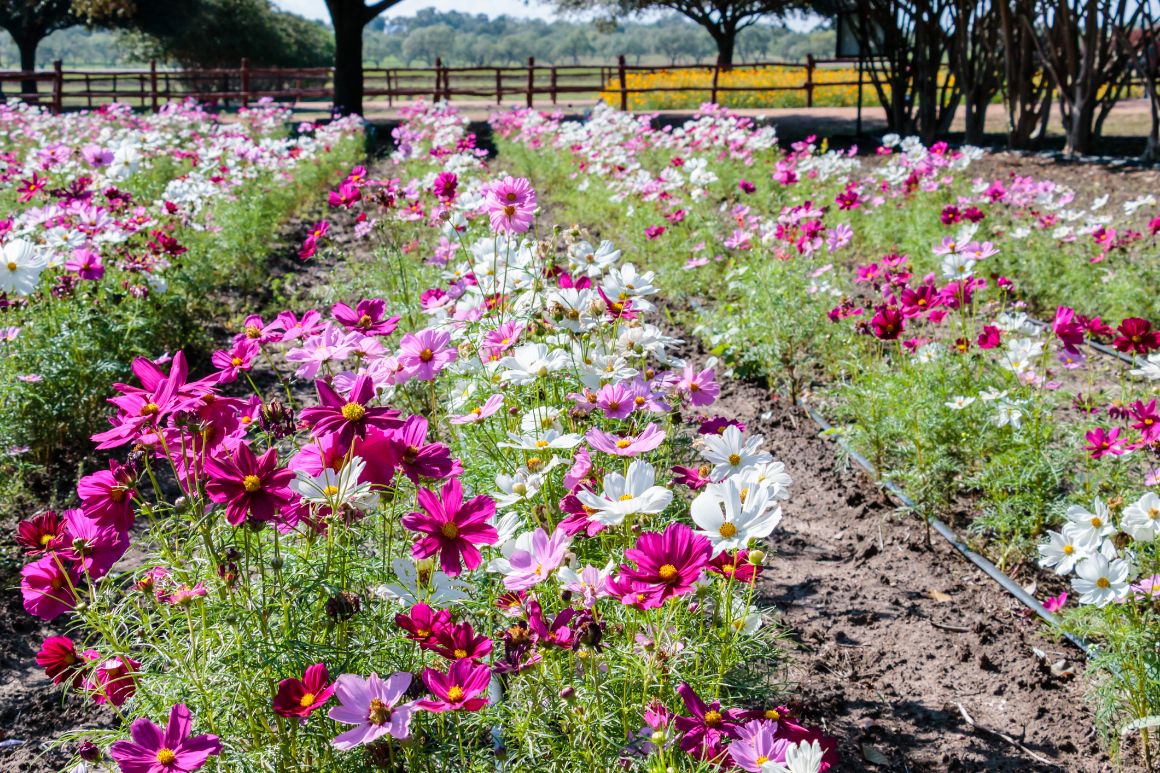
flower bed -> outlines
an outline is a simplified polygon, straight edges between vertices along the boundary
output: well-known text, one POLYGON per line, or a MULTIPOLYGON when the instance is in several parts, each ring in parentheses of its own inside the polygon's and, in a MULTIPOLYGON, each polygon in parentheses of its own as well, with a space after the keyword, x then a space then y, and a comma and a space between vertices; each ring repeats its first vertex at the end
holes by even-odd
POLYGON ((361 153, 361 126, 353 121, 301 126, 292 138, 285 131, 289 111, 266 104, 240 112, 235 121, 218 120, 193 103, 168 105, 155 115, 139 116, 122 106, 60 116, 17 105, 0 106, 6 133, 0 144, 0 240, 4 263, 0 267, 0 379, 7 398, 0 407, 0 452, 5 475, 15 489, 30 468, 76 461, 68 455, 103 423, 109 383, 128 375, 127 364, 134 356, 185 347, 200 350, 210 342, 204 319, 221 311, 225 292, 256 288, 267 279, 260 260, 269 250, 270 230, 331 182, 327 163, 348 163, 361 153))
MULTIPOLYGON (((70 635, 46 640, 38 660, 55 681, 117 711, 122 728, 90 735, 76 753, 87 761, 109 756, 123 769, 273 768, 455 770, 532 767, 701 769, 726 763, 751 771, 821 772, 833 763, 833 743, 782 706, 769 671, 775 637, 752 602, 765 554, 759 546, 778 522, 792 483, 754 435, 710 410, 720 388, 713 371, 682 362, 673 339, 657 328, 654 277, 606 242, 593 246, 578 232, 533 238, 537 193, 523 178, 489 178, 462 120, 447 109, 416 107, 399 133, 398 178, 378 178, 357 167, 332 194, 331 206, 356 212, 353 236, 371 252, 390 292, 265 320, 253 315, 206 375, 193 379, 180 352, 167 364, 137 359, 134 384, 118 384, 112 428, 93 437, 116 461, 80 481, 80 507, 23 522, 20 538, 31 557, 23 572, 24 605, 39 618, 67 621, 70 635), (131 548, 141 568, 118 570, 131 548), (273 379, 276 395, 256 387, 273 379)), ((302 247, 304 255, 331 250, 335 225, 319 224, 302 247)))
POLYGON ((714 351, 742 373, 765 380, 835 416, 854 446, 907 490, 921 515, 934 514, 968 524, 978 545, 1008 569, 1039 559, 1041 592, 1066 628, 1097 643, 1095 686, 1101 695, 1103 728, 1113 747, 1125 736, 1148 749, 1149 718, 1160 712, 1157 599, 1157 421, 1154 383, 1160 376, 1160 337, 1152 321, 1160 317, 1155 294, 1157 202, 1148 192, 1123 191, 1082 203, 1063 183, 1015 176, 992 179, 971 176, 981 152, 888 137, 871 162, 803 141, 782 154, 767 151, 768 132, 712 107, 685 129, 653 130, 647 121, 600 109, 583 125, 522 111, 494 116, 502 155, 554 194, 554 214, 621 233, 671 287, 695 300, 686 316, 714 351), (1101 342, 1125 355, 1130 365, 1094 352, 1090 342, 1101 342))

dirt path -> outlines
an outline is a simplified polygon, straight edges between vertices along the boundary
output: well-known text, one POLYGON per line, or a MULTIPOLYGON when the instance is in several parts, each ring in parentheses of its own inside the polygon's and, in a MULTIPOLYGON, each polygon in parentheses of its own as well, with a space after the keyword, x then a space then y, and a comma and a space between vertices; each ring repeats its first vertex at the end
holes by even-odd
POLYGON ((778 612, 799 647, 791 656, 789 677, 797 687, 804 714, 840 740, 844 771, 1064 771, 1086 773, 1113 769, 1099 747, 1080 678, 1053 677, 1049 663, 1080 658, 1078 650, 1050 638, 1024 616, 1021 606, 936 536, 927 548, 924 527, 915 520, 897 517, 893 506, 860 470, 839 464, 835 443, 819 437, 817 428, 805 415, 752 384, 734 381, 725 386, 715 412, 745 420, 750 431, 765 435, 766 448, 785 464, 794 482, 781 526, 771 539, 775 552, 761 586, 761 602, 778 612), (1026 749, 966 723, 959 711, 960 704, 979 726, 1007 734, 1026 749), (1047 664, 1040 660, 1033 647, 1047 653, 1047 664))

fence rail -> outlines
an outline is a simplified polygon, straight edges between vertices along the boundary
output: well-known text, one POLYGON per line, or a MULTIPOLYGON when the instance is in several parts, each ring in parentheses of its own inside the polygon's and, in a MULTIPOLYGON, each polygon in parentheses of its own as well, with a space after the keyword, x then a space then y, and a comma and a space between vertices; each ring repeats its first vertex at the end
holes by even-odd
MULTIPOLYGON (((680 70, 699 70, 712 74, 710 86, 665 86, 629 87, 629 74, 666 72, 675 68, 627 65, 622 55, 615 65, 538 66, 533 58, 520 67, 447 67, 438 59, 434 67, 363 68, 364 94, 368 100, 385 98, 390 106, 396 101, 428 96, 435 101, 466 97, 489 99, 501 105, 506 97, 522 97, 528 108, 535 105, 537 97, 555 105, 562 96, 611 94, 618 98, 620 108, 627 109, 630 95, 645 93, 680 92, 707 92, 712 103, 725 93, 763 91, 795 91, 803 93, 807 107, 813 107, 815 90, 823 86, 862 86, 867 82, 860 67, 856 81, 814 81, 817 69, 836 64, 850 66, 856 60, 807 58, 805 62, 758 62, 734 65, 739 68, 777 67, 803 70, 803 82, 795 86, 731 86, 720 82, 721 68, 715 65, 681 65, 680 70)), ((191 97, 210 103, 240 103, 243 107, 258 99, 271 98, 280 101, 333 100, 332 68, 258 68, 243 59, 238 68, 183 70, 160 69, 154 60, 146 70, 66 70, 58 59, 49 72, 0 72, 0 90, 5 98, 14 97, 45 106, 58 113, 69 107, 90 108, 109 102, 127 103, 155 111, 166 101, 191 97), (47 86, 48 93, 40 93, 40 84, 47 86), (19 88, 14 92, 8 87, 15 82, 19 88)))

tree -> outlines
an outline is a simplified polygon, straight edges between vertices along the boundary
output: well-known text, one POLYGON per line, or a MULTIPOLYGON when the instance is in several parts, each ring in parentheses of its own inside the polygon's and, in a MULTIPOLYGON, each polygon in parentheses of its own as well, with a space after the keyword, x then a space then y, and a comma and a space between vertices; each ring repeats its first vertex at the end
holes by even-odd
POLYGON ((581 27, 575 27, 563 36, 553 48, 552 53, 554 61, 564 58, 570 58, 573 65, 578 65, 581 56, 591 56, 596 51, 586 32, 581 27))
POLYGON ((434 65, 436 59, 442 57, 449 57, 455 43, 455 32, 450 26, 441 23, 436 25, 421 27, 410 32, 404 40, 402 49, 403 59, 407 62, 418 61, 427 65, 434 65))
POLYGON ((687 25, 681 25, 675 29, 669 28, 657 33, 655 44, 658 51, 669 58, 670 65, 675 66, 680 58, 686 56, 692 59, 696 45, 696 32, 687 25))
POLYGON ((364 27, 386 10, 397 4, 402 0, 378 0, 368 6, 364 0, 326 0, 334 31, 335 50, 334 63, 334 109, 341 114, 361 114, 363 110, 363 95, 362 48, 364 27))
POLYGON ((965 109, 965 141, 970 144, 980 144, 984 141, 986 113, 992 99, 1000 90, 1003 73, 1003 61, 1001 45, 1001 11, 987 0, 955 0, 949 12, 952 32, 948 62, 958 88, 962 91, 965 109))
POLYGON ((773 33, 770 27, 763 25, 755 25, 744 30, 738 35, 737 44, 737 50, 742 58, 751 61, 759 61, 765 58, 767 52, 773 40, 773 33))
MULTIPOLYGON (((19 50, 20 70, 27 72, 35 70, 37 49, 42 40, 53 32, 78 24, 80 19, 74 12, 72 0, 3 0, 0 4, 0 26, 9 32, 19 50)), ((37 93, 37 81, 25 79, 20 86, 24 94, 33 95, 37 93)))
POLYGON ((993 0, 999 11, 1003 59, 1003 74, 1001 85, 1007 116, 1007 140, 1011 148, 1025 149, 1037 144, 1045 133, 1051 109, 1054 86, 1050 74, 1045 71, 1036 46, 1034 27, 1024 21, 1034 19, 1035 0, 993 0))
POLYGON ((589 12, 598 8, 615 17, 659 11, 675 11, 705 29, 717 45, 719 66, 727 69, 732 67, 737 34, 763 18, 773 15, 783 15, 788 11, 807 5, 799 0, 551 0, 561 12, 589 12))

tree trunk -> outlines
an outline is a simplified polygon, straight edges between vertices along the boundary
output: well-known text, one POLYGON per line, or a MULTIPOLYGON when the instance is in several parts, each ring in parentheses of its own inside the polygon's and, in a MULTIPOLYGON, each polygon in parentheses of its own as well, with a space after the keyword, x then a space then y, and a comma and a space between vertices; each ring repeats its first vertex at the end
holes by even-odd
POLYGON ((364 18, 361 3, 334 3, 331 8, 335 39, 334 110, 338 115, 363 114, 363 83, 362 60, 364 18))
MULTIPOLYGON (((36 71, 36 52, 41 38, 33 36, 22 36, 15 40, 19 51, 20 69, 25 72, 36 71)), ((34 100, 38 90, 36 80, 22 80, 21 85, 21 90, 27 102, 31 95, 34 100)))
POLYGON ((970 145, 981 145, 985 140, 985 127, 986 115, 990 100, 984 95, 974 94, 967 99, 965 107, 965 142, 970 145))
POLYGON ((1086 155, 1090 152, 1094 138, 1093 125, 1096 105, 1093 95, 1083 94, 1079 99, 1072 103, 1070 114, 1065 126, 1066 138, 1065 153, 1080 155, 1086 155))
POLYGON ((717 63, 720 68, 724 70, 731 70, 733 65, 736 36, 736 29, 719 28, 713 35, 718 48, 718 54, 717 63))

